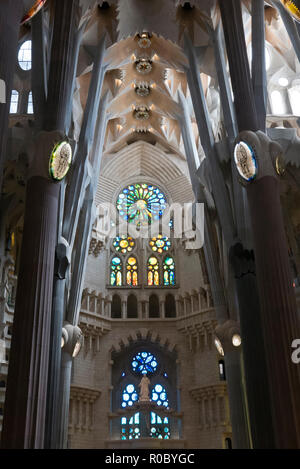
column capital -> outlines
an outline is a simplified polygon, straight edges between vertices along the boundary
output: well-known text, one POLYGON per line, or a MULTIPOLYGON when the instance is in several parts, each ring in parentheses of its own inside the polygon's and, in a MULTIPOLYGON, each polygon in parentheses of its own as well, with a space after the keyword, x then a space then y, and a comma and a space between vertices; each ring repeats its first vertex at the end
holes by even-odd
POLYGON ((240 327, 237 321, 229 320, 222 324, 217 326, 215 330, 215 334, 217 338, 221 343, 221 345, 226 357, 226 353, 232 351, 236 351, 240 349, 241 341, 241 336, 240 327))
POLYGON ((58 129, 53 131, 40 131, 32 142, 28 149, 29 168, 29 172, 28 179, 29 179, 35 176, 40 176, 49 179, 49 162, 51 155, 52 151, 57 143, 64 141, 64 136, 58 129))
POLYGON ((236 140, 236 143, 234 151, 234 159, 237 176, 239 181, 242 185, 247 186, 267 176, 270 176, 276 178, 283 175, 285 170, 283 156, 283 150, 279 143, 270 139, 265 133, 259 130, 255 132, 251 131, 244 131, 240 132, 236 140))

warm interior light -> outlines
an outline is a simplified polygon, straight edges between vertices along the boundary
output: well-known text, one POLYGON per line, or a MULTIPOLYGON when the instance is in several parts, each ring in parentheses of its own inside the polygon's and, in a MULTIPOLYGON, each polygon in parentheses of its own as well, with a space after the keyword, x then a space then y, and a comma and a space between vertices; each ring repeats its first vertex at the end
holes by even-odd
POLYGON ((240 346, 241 344, 241 338, 239 334, 234 334, 232 337, 232 344, 236 347, 240 346))
POLYGON ((79 342, 76 342, 76 344, 74 348, 73 355, 72 355, 74 359, 79 353, 81 348, 81 342, 77 341, 79 342))
POLYGON ((289 80, 285 77, 280 77, 278 80, 278 84, 281 86, 285 87, 289 84, 289 80))
POLYGON ((215 338, 214 342, 218 352, 221 356, 224 356, 224 351, 221 343, 219 339, 217 338, 215 338))

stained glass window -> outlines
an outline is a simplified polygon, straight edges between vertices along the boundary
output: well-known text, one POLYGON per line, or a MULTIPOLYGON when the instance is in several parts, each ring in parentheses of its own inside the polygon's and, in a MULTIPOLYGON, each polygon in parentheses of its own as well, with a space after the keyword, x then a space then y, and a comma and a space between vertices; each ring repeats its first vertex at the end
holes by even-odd
POLYGON ((131 406, 135 403, 134 402, 138 400, 138 395, 136 391, 135 386, 132 384, 128 384, 123 391, 122 398, 122 408, 126 408, 127 406, 131 406))
POLYGON ((156 384, 152 390, 151 399, 153 401, 158 405, 160 406, 169 407, 169 403, 168 401, 166 389, 160 384, 156 384))
POLYGON ((26 71, 31 70, 32 64, 32 44, 31 40, 29 40, 24 42, 21 46, 19 50, 18 57, 18 61, 21 68, 21 69, 26 71))
POLYGON ((157 368, 158 364, 157 360, 154 355, 149 352, 143 351, 145 352, 140 352, 133 358, 132 363, 132 367, 133 371, 137 372, 137 373, 145 375, 150 373, 150 374, 155 372, 157 368))
POLYGON ((157 259, 155 256, 151 256, 148 260, 148 271, 147 273, 148 277, 147 282, 149 286, 158 286, 159 284, 159 264, 157 259))
POLYGON ((27 110, 27 114, 33 114, 34 110, 33 109, 33 96, 31 91, 28 96, 27 110))
POLYGON ((175 265, 174 260, 172 257, 168 256, 164 259, 163 270, 164 270, 163 274, 163 277, 164 285, 175 285, 175 265))
POLYGON ((111 271, 110 284, 113 286, 121 286, 122 284, 122 263, 120 258, 118 257, 114 257, 111 262, 111 271))
POLYGON ((133 250, 135 246, 135 242, 132 237, 130 237, 125 235, 121 235, 123 236, 116 237, 113 242, 113 245, 116 251, 121 253, 124 254, 133 250))
POLYGON ((117 208, 122 218, 130 223, 135 223, 137 227, 141 226, 145 226, 152 223, 154 221, 158 221, 166 207, 166 199, 164 194, 157 187, 143 183, 138 183, 136 184, 127 186, 119 195, 117 202, 117 208))
POLYGON ((153 412, 151 412, 151 426, 150 435, 152 438, 165 439, 169 439, 170 437, 170 433, 169 420, 167 416, 163 418, 153 412))
POLYGON ((127 285, 136 286, 138 285, 138 276, 137 261, 135 257, 129 257, 127 261, 126 281, 127 285))
POLYGON ((122 417, 121 420, 121 438, 122 440, 131 439, 136 439, 140 438, 140 426, 139 428, 140 420, 140 415, 141 414, 137 413, 130 418, 122 417))
POLYGON ((163 253, 161 252, 168 251, 171 246, 171 242, 168 237, 164 237, 161 235, 156 236, 158 237, 154 237, 150 240, 149 245, 154 252, 163 253))
POLYGON ((18 108, 19 94, 17 90, 12 90, 11 96, 10 107, 10 114, 15 114, 18 112, 18 108))

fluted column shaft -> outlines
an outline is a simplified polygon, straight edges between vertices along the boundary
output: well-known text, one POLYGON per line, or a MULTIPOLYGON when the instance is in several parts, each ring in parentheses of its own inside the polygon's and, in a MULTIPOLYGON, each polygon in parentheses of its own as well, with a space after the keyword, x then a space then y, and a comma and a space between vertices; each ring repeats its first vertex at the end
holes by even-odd
MULTIPOLYGON (((259 156, 261 164, 258 171, 258 179, 248 184, 246 189, 250 213, 254 246, 257 280, 261 310, 261 326, 264 339, 265 359, 267 364, 275 443, 277 448, 294 448, 300 446, 299 423, 300 414, 299 393, 300 382, 298 368, 291 362, 291 346, 292 340, 299 337, 299 323, 296 316, 296 303, 292 285, 287 245, 280 203, 279 184, 275 176, 271 176, 262 168, 270 166, 270 155, 264 154, 266 147, 259 156), (265 163, 269 158, 269 164, 265 163)), ((257 131, 259 127, 247 56, 241 11, 241 2, 237 0, 219 0, 228 57, 234 100, 239 131, 257 131)))
POLYGON ((43 448, 44 439, 47 383, 49 351, 52 292, 56 235, 59 186, 51 181, 39 176, 34 176, 28 181, 26 193, 26 204, 22 248, 18 281, 8 378, 2 437, 2 448, 43 448))
POLYGON ((253 231, 259 293, 261 305, 262 321, 271 398, 276 444, 278 448, 300 448, 300 387, 299 368, 291 361, 291 345, 293 340, 300 337, 300 332, 295 295, 293 289, 284 227, 280 203, 279 183, 273 176, 267 176, 247 186, 247 192, 253 231))

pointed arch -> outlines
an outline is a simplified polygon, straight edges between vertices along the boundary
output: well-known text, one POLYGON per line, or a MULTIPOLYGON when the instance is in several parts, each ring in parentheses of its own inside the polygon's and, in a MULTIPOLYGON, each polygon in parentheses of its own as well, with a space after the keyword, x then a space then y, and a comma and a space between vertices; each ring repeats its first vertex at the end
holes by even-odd
POLYGON ((114 294, 112 299, 111 310, 111 317, 114 319, 121 318, 122 316, 122 307, 120 295, 114 294))
POLYGON ((160 316, 160 308, 158 296, 154 294, 151 294, 149 298, 149 318, 159 318, 160 316))
POLYGON ((130 294, 128 297, 127 302, 127 318, 137 318, 138 316, 138 305, 136 296, 134 294, 130 294))

